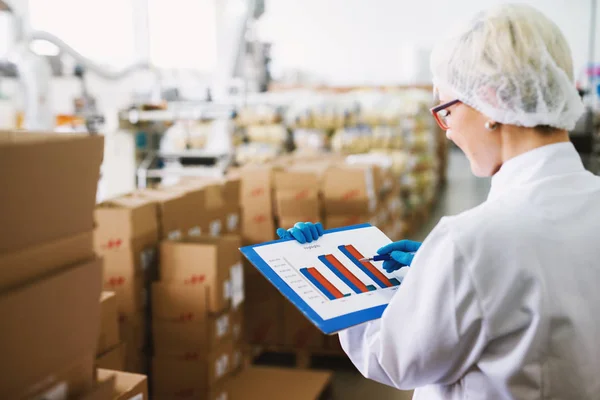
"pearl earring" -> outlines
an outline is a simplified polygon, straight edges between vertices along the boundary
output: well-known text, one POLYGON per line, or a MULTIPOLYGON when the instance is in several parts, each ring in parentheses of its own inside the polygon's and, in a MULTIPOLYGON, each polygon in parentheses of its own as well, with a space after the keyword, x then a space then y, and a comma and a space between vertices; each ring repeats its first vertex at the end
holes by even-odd
POLYGON ((486 129, 491 131, 496 129, 498 125, 496 122, 492 122, 488 121, 485 123, 485 127, 486 129))

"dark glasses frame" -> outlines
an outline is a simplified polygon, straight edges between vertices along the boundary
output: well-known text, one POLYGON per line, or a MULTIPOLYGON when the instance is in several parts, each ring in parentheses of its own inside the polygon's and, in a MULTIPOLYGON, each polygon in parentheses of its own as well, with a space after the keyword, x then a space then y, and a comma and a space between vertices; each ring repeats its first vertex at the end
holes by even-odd
POLYGON ((438 114, 439 112, 444 110, 456 104, 461 103, 462 102, 458 99, 454 99, 456 100, 453 100, 435 107, 431 108, 430 111, 432 114, 437 123, 442 130, 448 130, 449 128, 443 120, 442 120, 438 114))

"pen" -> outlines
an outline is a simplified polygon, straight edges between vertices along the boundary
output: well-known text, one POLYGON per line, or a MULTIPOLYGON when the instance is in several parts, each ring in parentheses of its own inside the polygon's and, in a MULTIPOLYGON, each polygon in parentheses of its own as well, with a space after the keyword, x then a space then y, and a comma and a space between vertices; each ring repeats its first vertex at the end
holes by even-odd
POLYGON ((363 258, 358 261, 362 262, 379 261, 386 261, 391 259, 391 258, 390 254, 385 254, 381 255, 375 255, 374 257, 368 258, 363 258))

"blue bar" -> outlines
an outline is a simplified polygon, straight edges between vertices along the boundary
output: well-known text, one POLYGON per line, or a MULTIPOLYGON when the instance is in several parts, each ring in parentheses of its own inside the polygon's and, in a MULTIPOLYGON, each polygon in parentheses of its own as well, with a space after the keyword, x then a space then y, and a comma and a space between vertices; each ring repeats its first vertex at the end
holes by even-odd
POLYGON ((366 286, 369 291, 375 291, 376 289, 377 288, 373 285, 368 285, 366 286))
POLYGON ((317 258, 324 264, 339 278, 349 287, 356 293, 359 294, 364 293, 347 278, 333 265, 328 261, 324 255, 322 255, 317 258))
POLYGON ((395 286, 399 286, 400 284, 400 282, 395 278, 389 278, 390 282, 395 286))
POLYGON ((362 271, 370 278, 382 288, 387 288, 388 286, 374 275, 371 271, 367 268, 358 260, 343 246, 338 246, 338 249, 350 260, 362 271))
POLYGON ((306 278, 324 294, 331 300, 335 300, 336 299, 334 295, 329 292, 324 286, 309 273, 307 268, 301 268, 300 271, 306 278))

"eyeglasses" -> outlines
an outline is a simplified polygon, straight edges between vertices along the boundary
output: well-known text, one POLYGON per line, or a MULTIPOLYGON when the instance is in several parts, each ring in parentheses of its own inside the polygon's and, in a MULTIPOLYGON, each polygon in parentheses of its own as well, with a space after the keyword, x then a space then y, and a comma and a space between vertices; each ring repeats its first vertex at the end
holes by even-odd
POLYGON ((430 110, 434 118, 442 130, 448 130, 449 128, 447 123, 447 119, 450 114, 450 111, 446 109, 456 104, 462 102, 457 99, 451 101, 432 108, 430 110))

